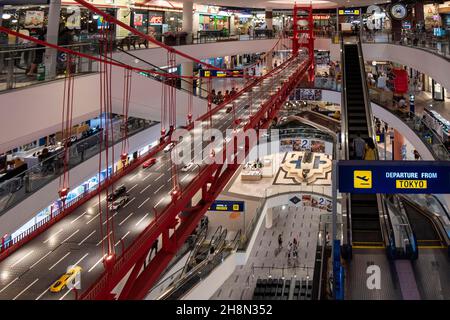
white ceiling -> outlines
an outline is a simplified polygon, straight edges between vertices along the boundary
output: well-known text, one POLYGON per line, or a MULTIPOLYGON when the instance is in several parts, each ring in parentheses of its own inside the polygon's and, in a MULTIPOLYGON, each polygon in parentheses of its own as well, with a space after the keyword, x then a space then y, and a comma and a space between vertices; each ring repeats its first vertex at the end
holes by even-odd
POLYGON ((325 8, 348 7, 353 7, 390 2, 385 0, 310 0, 245 0, 247 1, 239 0, 194 0, 194 3, 209 5, 238 7, 245 8, 261 8, 284 9, 292 9, 295 2, 299 5, 308 5, 312 2, 313 8, 325 8))

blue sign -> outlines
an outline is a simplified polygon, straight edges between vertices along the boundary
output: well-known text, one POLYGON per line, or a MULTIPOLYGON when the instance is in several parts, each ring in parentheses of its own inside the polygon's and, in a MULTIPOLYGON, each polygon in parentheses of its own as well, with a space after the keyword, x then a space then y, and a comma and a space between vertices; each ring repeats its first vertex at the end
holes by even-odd
POLYGON ((338 188, 340 192, 357 193, 383 193, 388 194, 405 193, 419 193, 450 194, 450 162, 446 161, 358 161, 349 160, 351 161, 338 161, 338 168, 339 184, 338 188))
POLYGON ((215 200, 211 205, 209 209, 211 211, 239 212, 243 212, 245 207, 244 206, 244 201, 235 201, 215 200))

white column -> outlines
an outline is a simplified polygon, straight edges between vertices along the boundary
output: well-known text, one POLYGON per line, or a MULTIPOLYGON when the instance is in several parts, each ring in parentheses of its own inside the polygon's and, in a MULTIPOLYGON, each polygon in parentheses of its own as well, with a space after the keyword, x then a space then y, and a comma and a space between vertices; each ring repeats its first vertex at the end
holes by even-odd
MULTIPOLYGON (((194 62, 190 61, 186 62, 181 63, 181 75, 184 76, 193 76, 193 68, 194 62)), ((183 78, 181 82, 181 88, 190 92, 192 92, 193 87, 193 83, 192 79, 185 79, 183 78)))
POLYGON ((193 1, 183 1, 183 18, 182 27, 183 31, 188 33, 187 42, 188 43, 192 43, 193 22, 193 1))
MULTIPOLYGON (((58 42, 59 26, 60 20, 61 0, 50 0, 49 9, 48 19, 46 40, 48 43, 57 44, 58 42)), ((57 53, 56 49, 47 48, 45 52, 44 58, 44 62, 46 70, 46 77, 51 78, 56 77, 57 53)))
POLYGON ((266 213, 265 220, 265 225, 267 229, 270 229, 272 227, 273 221, 273 210, 272 208, 268 208, 266 213))

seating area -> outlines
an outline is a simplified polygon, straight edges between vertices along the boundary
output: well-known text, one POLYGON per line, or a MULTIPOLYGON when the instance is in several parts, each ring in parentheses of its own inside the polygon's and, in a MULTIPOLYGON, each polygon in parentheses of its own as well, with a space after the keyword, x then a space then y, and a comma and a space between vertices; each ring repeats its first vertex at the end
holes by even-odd
POLYGON ((311 279, 302 279, 298 280, 294 278, 290 279, 274 279, 271 278, 267 279, 258 279, 256 285, 253 295, 253 300, 312 300, 312 289, 313 287, 311 279))

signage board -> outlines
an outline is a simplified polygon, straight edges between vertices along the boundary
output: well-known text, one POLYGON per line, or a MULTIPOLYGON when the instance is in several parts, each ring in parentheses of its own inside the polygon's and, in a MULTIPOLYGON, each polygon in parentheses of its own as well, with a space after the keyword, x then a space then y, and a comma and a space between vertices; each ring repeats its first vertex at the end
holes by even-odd
POLYGON ((339 192, 358 193, 382 193, 386 194, 405 193, 421 193, 450 194, 450 162, 443 161, 351 161, 338 161, 339 188, 339 192))
POLYGON ((44 5, 49 4, 50 0, 0 0, 0 6, 5 5, 44 5))
POLYGON ((359 15, 360 13, 360 9, 339 9, 339 15, 359 15))
POLYGON ((227 72, 218 70, 200 69, 199 71, 200 75, 200 77, 228 77, 242 77, 243 75, 243 70, 226 70, 228 71, 228 75, 227 76, 227 72))
POLYGON ((244 201, 235 201, 219 200, 215 200, 211 205, 209 209, 207 210, 212 211, 235 212, 242 212, 245 210, 244 201))

